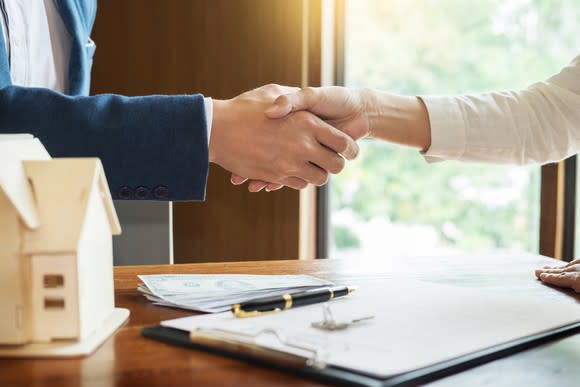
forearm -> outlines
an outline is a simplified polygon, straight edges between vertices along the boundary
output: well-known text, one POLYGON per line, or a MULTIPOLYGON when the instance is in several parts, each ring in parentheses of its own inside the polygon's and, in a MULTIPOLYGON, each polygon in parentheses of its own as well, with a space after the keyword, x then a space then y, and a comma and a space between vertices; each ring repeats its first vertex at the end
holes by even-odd
POLYGON ((431 141, 431 134, 428 114, 425 106, 421 99, 416 97, 402 96, 365 88, 361 93, 365 102, 365 109, 366 115, 369 121, 369 136, 390 142, 413 147, 423 151, 429 148, 431 141))

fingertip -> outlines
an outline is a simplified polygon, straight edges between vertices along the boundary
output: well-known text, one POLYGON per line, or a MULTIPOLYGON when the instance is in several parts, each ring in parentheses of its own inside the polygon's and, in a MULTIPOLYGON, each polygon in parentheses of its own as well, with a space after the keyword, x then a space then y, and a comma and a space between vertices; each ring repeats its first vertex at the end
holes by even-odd
POLYGON ((232 174, 230 180, 233 185, 240 185, 244 183, 247 179, 235 174, 232 174))
POLYGON ((359 156, 360 152, 360 148, 357 142, 354 142, 353 146, 353 152, 351 160, 354 160, 359 156))
POLYGON ((282 188, 283 186, 284 185, 276 184, 270 184, 266 187, 266 191, 269 192, 276 191, 282 188))
POLYGON ((349 144, 345 152, 342 154, 347 160, 352 161, 352 160, 356 159, 359 153, 359 148, 357 143, 353 142, 352 144, 349 144))
POLYGON ((248 186, 248 190, 251 192, 259 192, 267 186, 267 183, 266 183, 262 181, 251 181, 248 186))

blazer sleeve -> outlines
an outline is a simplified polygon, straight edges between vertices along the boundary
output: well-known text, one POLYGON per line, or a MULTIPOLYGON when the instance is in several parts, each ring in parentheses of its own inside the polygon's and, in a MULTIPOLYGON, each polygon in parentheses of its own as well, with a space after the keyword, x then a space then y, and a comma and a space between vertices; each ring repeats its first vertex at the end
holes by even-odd
POLYGON ((115 199, 173 200, 204 200, 208 169, 208 137, 203 95, 192 95, 128 97, 108 94, 92 96, 68 96, 48 89, 8 86, 0 89, 0 133, 30 133, 39 138, 53 157, 99 157, 103 163, 112 194, 115 199))

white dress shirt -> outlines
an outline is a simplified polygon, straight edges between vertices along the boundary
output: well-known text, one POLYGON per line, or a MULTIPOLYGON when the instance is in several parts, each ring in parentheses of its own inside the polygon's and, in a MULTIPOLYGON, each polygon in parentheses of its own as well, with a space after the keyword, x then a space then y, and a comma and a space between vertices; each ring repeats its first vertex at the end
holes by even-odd
MULTIPOLYGON (((9 34, 4 18, 0 15, 0 21, 6 47, 10 54, 10 75, 14 85, 26 87, 42 87, 65 93, 68 88, 68 71, 72 39, 67 30, 59 13, 54 0, 3 0, 8 16, 9 34)), ((211 98, 205 98, 204 102, 207 123, 208 143, 210 138, 213 106, 211 98)))
POLYGON ((14 85, 29 87, 43 87, 62 92, 67 91, 68 66, 72 41, 56 8, 54 0, 4 0, 9 22, 9 41, 4 18, 0 17, 6 46, 10 45, 10 74, 14 85))
POLYGON ((580 151, 580 55, 565 68, 544 82, 536 83, 524 90, 486 93, 474 95, 452 96, 421 96, 428 110, 431 127, 431 145, 424 156, 430 161, 449 159, 468 161, 523 164, 552 162, 563 159, 580 151))

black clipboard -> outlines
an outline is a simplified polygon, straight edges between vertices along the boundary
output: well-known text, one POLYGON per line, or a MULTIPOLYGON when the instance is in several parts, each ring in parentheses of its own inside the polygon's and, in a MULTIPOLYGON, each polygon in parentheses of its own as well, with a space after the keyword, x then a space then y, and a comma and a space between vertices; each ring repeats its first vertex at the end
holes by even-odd
POLYGON ((172 328, 160 326, 147 327, 142 329, 142 335, 148 338, 175 345, 241 360, 255 365, 268 367, 324 382, 350 386, 367 386, 371 387, 386 386, 414 386, 433 381, 524 350, 578 333, 580 333, 580 322, 571 324, 532 335, 488 348, 429 366, 382 379, 356 372, 331 366, 319 368, 304 365, 300 366, 294 366, 262 357, 254 356, 237 351, 226 350, 217 346, 203 345, 191 341, 188 332, 172 328))

